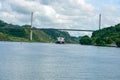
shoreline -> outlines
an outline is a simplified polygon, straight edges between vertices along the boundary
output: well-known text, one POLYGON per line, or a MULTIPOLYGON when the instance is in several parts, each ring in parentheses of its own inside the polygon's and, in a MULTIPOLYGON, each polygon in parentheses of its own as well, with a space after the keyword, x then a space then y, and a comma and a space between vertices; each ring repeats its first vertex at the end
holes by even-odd
MULTIPOLYGON (((15 42, 17 42, 20 43, 18 42, 23 43, 47 43, 51 44, 49 43, 53 44, 57 44, 55 42, 42 42, 30 41, 0 41, 1 42, 12 42, 10 43, 15 42)), ((85 46, 90 46, 103 47, 111 47, 116 48, 120 48, 120 47, 114 46, 104 46, 92 45, 82 45, 85 46)), ((59 45, 72 44, 80 45, 82 44, 76 43, 66 43, 64 44, 58 44, 59 45)))

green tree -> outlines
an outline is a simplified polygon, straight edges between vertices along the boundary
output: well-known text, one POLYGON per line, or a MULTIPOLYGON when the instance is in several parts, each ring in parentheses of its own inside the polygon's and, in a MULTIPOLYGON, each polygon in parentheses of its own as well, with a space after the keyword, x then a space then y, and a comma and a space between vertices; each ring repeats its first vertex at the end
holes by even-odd
POLYGON ((92 41, 90 37, 86 35, 86 36, 81 37, 80 40, 80 44, 85 45, 91 45, 92 43, 92 41))
POLYGON ((105 43, 103 39, 99 38, 98 37, 95 41, 96 45, 99 46, 105 46, 105 43))
POLYGON ((117 39, 116 42, 117 47, 120 47, 120 39, 117 39))

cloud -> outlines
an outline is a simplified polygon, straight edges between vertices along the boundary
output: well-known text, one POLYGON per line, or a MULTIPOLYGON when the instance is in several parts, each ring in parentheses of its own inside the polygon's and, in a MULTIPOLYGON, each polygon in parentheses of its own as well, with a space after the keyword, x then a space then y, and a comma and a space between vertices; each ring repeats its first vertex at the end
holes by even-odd
POLYGON ((70 0, 71 5, 75 6, 74 7, 84 11, 93 11, 94 9, 94 7, 90 4, 85 2, 85 0, 70 0))
POLYGON ((2 8, 2 4, 0 2, 0 11, 2 8))
MULTIPOLYGON (((102 13, 102 27, 105 27, 109 25, 113 25, 118 23, 120 22, 120 18, 119 13, 120 13, 119 8, 117 2, 120 0, 114 1, 115 0, 106 1, 100 0, 102 1, 90 0, 19 0, 0 0, 0 19, 1 19, 9 23, 24 25, 25 24, 30 24, 30 16, 31 12, 34 12, 34 24, 32 24, 36 27, 51 28, 66 28, 83 29, 98 29, 98 14, 101 13, 102 13), (111 3, 106 6, 105 5, 106 3, 111 3), (102 2, 102 4, 99 3, 102 2)), ((79 34, 89 34, 85 32, 81 33, 79 34)), ((76 34, 79 32, 75 33, 76 34)))
POLYGON ((41 10, 42 6, 41 4, 36 1, 31 1, 19 0, 21 1, 15 0, 9 0, 9 4, 11 5, 13 11, 15 11, 19 13, 21 13, 28 14, 35 11, 41 10))
POLYGON ((101 27, 105 27, 114 26, 116 24, 120 23, 120 17, 119 12, 120 14, 119 8, 114 7, 116 6, 112 6, 110 7, 103 7, 105 8, 101 11, 103 16, 102 17, 102 24, 103 26, 101 27))

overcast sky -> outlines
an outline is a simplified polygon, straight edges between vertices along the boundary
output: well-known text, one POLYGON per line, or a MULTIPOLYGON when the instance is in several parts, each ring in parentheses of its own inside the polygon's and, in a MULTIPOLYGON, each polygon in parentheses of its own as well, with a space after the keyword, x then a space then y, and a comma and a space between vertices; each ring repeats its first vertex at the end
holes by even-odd
MULTIPOLYGON (((107 27, 120 23, 120 0, 0 0, 0 19, 5 21, 9 23, 22 25, 26 24, 30 24, 30 16, 31 12, 34 12, 34 21, 33 25, 36 27, 47 28, 64 28, 83 29, 94 29, 94 30, 98 29, 98 17, 101 12, 102 16, 102 28, 107 27)), ((90 34, 87 32, 79 32, 81 33, 75 32, 71 32, 72 35, 77 35, 90 34)))

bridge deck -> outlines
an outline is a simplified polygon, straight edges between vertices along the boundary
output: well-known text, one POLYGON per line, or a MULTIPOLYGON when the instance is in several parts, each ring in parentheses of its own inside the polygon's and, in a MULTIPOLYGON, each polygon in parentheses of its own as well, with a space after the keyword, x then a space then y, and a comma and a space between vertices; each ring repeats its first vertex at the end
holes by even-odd
POLYGON ((58 30, 71 31, 81 31, 92 32, 96 30, 88 30, 76 29, 61 29, 49 28, 32 28, 32 30, 58 30))
MULTIPOLYGON (((62 29, 50 28, 33 28, 30 30, 57 30, 70 31, 81 31, 90 32, 94 32, 96 30, 89 30, 77 29, 62 29)), ((5 27, 1 28, 0 29, 16 29, 13 27, 11 28, 5 27)), ((18 29, 23 29, 19 27, 20 28, 16 27, 18 29)))

